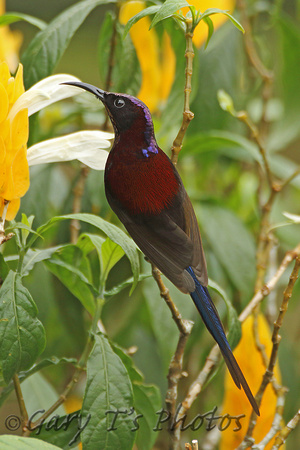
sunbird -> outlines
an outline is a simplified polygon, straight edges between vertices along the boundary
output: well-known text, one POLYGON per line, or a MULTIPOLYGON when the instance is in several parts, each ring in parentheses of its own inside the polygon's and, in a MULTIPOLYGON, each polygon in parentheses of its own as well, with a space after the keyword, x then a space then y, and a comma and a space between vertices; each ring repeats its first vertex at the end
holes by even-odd
POLYGON ((159 147, 156 141, 152 118, 149 110, 143 102, 130 95, 108 92, 89 84, 80 82, 63 83, 76 86, 93 94, 104 104, 113 126, 115 134, 114 142, 106 163, 104 179, 105 183, 105 191, 108 202, 135 242, 149 260, 182 292, 190 295, 206 326, 218 345, 234 382, 239 389, 243 388, 255 413, 260 415, 256 401, 240 368, 232 352, 216 308, 209 294, 207 268, 198 225, 195 213, 178 171, 169 158, 159 147))

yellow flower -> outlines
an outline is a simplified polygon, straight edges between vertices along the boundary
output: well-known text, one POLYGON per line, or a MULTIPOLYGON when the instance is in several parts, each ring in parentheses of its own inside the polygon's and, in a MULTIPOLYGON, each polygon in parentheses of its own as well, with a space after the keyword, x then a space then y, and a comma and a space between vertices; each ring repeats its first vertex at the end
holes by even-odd
MULTIPOLYGON (((142 74, 142 82, 140 90, 137 95, 139 99, 146 103, 152 113, 159 109, 159 105, 168 98, 174 80, 175 72, 176 58, 172 48, 170 38, 165 31, 163 34, 160 53, 160 45, 158 36, 155 29, 148 30, 151 22, 149 17, 145 17, 132 26, 130 31, 130 35, 135 48, 140 65, 142 74)), ((129 19, 147 7, 143 1, 133 1, 124 3, 121 9, 119 19, 122 24, 126 24, 129 19)))
MULTIPOLYGON (((148 15, 135 24, 130 30, 130 35, 135 48, 140 65, 142 74, 142 82, 140 90, 137 96, 146 103, 151 112, 156 112, 159 108, 160 104, 167 100, 175 77, 176 57, 172 47, 169 35, 164 31, 161 46, 155 29, 149 29, 151 21, 148 15)), ((209 8, 217 8, 232 11, 235 5, 235 0, 193 0, 188 2, 202 12, 209 8)), ((120 11, 119 19, 122 24, 126 24, 130 18, 134 16, 147 7, 144 1, 130 1, 123 4, 120 11)), ((206 42, 208 31, 207 25, 201 21, 196 28, 194 34, 194 43, 198 48, 206 42)), ((216 14, 211 16, 215 29, 221 26, 228 18, 222 14, 216 14)), ((188 8, 182 8, 186 15, 188 8)))
POLYGON ((70 75, 59 74, 45 78, 24 93, 23 82, 23 68, 20 64, 15 79, 11 75, 7 63, 3 61, 0 65, 0 194, 0 217, 2 217, 0 230, 2 233, 4 220, 13 220, 20 208, 20 198, 24 196, 29 187, 29 166, 38 164, 76 159, 97 170, 103 170, 108 154, 106 150, 111 146, 109 139, 113 139, 113 134, 99 131, 84 131, 57 138, 51 139, 34 145, 27 150, 28 130, 28 117, 34 113, 56 101, 81 93, 81 90, 75 87, 62 85, 62 82, 81 81, 70 75))
POLYGON ((26 156, 28 135, 28 111, 25 109, 19 111, 11 121, 8 116, 14 104, 24 91, 23 80, 23 70, 21 65, 20 65, 15 78, 11 77, 7 62, 0 63, 0 102, 1 106, 0 113, 0 156, 1 168, 0 191, 0 213, 1 215, 6 201, 10 201, 6 216, 8 221, 13 219, 18 211, 20 203, 20 198, 25 194, 29 187, 29 169, 26 156))
MULTIPOLYGON (((8 26, 2 26, 0 29, 0 61, 7 61, 10 71, 14 72, 17 68, 18 64, 18 54, 22 41, 22 36, 20 32, 16 31, 11 31, 8 26)), ((5 13, 5 0, 0 0, 0 16, 5 13)))
MULTIPOLYGON (((191 0, 188 4, 195 6, 196 10, 200 10, 202 14, 206 10, 212 8, 217 8, 223 10, 229 11, 229 13, 232 13, 234 9, 236 1, 234 0, 191 0)), ((193 41, 196 47, 200 48, 206 41, 208 33, 208 28, 206 24, 201 20, 194 32, 194 36, 193 41)), ((223 14, 215 14, 210 16, 211 19, 214 25, 215 30, 228 20, 228 17, 223 14)), ((188 8, 182 8, 185 14, 188 10, 188 8)))
MULTIPOLYGON (((263 364, 261 354, 256 347, 253 334, 253 317, 251 316, 242 324, 242 338, 235 350, 234 354, 247 380, 254 395, 258 390, 265 372, 265 367, 263 364)), ((223 414, 227 414, 235 416, 245 413, 246 417, 241 419, 242 428, 234 433, 231 426, 221 433, 221 443, 220 450, 224 450, 236 448, 242 441, 248 426, 249 417, 252 411, 251 407, 245 395, 237 389, 228 372, 226 372, 225 383, 225 396, 223 406, 223 414)), ((264 394, 260 408, 260 417, 257 418, 257 424, 254 430, 253 435, 256 443, 260 442, 270 429, 275 413, 277 398, 271 385, 269 383, 264 394)), ((266 353, 269 357, 272 349, 271 334, 269 326, 263 314, 260 314, 258 318, 258 331, 260 343, 265 346, 266 353)), ((277 382, 281 383, 279 365, 276 364, 274 372, 277 382)), ((271 449, 274 439, 266 446, 266 449, 271 449)))

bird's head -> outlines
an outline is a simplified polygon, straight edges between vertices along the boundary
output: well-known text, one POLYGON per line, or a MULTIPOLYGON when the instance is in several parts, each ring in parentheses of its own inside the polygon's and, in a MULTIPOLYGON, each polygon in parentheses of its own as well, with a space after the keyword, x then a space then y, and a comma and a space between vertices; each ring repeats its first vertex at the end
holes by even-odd
POLYGON ((125 94, 114 93, 108 92, 89 84, 81 82, 67 82, 62 84, 75 86, 94 94, 104 105, 108 113, 114 128, 116 135, 119 135, 123 132, 131 128, 136 133, 140 130, 141 132, 149 134, 149 138, 153 133, 153 124, 150 112, 147 106, 140 100, 132 96, 125 94))

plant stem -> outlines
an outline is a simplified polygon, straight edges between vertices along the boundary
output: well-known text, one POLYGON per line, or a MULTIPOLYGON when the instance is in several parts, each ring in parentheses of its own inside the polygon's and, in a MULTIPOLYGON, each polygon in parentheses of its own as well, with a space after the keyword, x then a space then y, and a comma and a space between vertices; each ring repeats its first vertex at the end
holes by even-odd
POLYGON ((281 431, 277 437, 276 436, 275 442, 271 450, 276 450, 280 448, 286 441, 286 440, 289 435, 297 426, 300 422, 300 408, 295 415, 287 424, 281 431))
MULTIPOLYGON (((81 209, 82 198, 83 196, 86 180, 90 170, 87 166, 83 165, 81 169, 80 175, 73 190, 74 197, 73 200, 72 213, 80 213, 81 209)), ((79 235, 80 227, 80 222, 76 219, 72 219, 70 223, 70 239, 71 243, 76 244, 79 235)))
MULTIPOLYGON (((117 40, 117 27, 119 15, 120 5, 118 2, 115 6, 115 14, 111 39, 110 46, 110 50, 108 62, 108 68, 105 85, 105 90, 108 91, 111 89, 112 81, 112 76, 113 72, 115 55, 117 40)), ((103 127, 104 132, 108 129, 109 125, 109 117, 107 113, 106 114, 106 118, 103 127)))
POLYGON ((81 374, 85 369, 87 362, 89 356, 93 348, 94 344, 94 337, 97 330, 98 322, 100 318, 102 309, 104 303, 104 299, 98 297, 96 300, 96 305, 95 312, 92 323, 88 338, 83 352, 78 362, 77 367, 70 381, 58 399, 37 421, 33 423, 28 423, 27 419, 27 429, 23 435, 25 436, 29 436, 31 432, 35 429, 53 413, 58 407, 64 403, 68 395, 75 385, 79 380, 81 374))
POLYGON ((8 201, 4 201, 4 206, 2 214, 2 216, 0 219, 0 245, 6 242, 11 239, 14 235, 14 233, 10 233, 6 235, 5 234, 4 226, 5 224, 5 220, 9 203, 11 203, 8 201))
POLYGON ((22 424, 22 429, 25 430, 28 419, 28 415, 23 396, 19 379, 18 375, 16 373, 13 378, 13 382, 17 399, 19 406, 22 424))
POLYGON ((186 79, 184 93, 184 107, 183 118, 181 126, 179 131, 174 141, 171 149, 172 155, 171 159, 174 165, 177 165, 178 155, 182 147, 182 142, 189 124, 194 117, 194 114, 190 110, 190 96, 192 88, 191 86, 191 82, 193 70, 193 64, 194 52, 192 39, 193 37, 193 21, 191 17, 190 19, 186 19, 186 50, 185 54, 186 60, 186 79))
MULTIPOLYGON (((177 416, 177 420, 180 420, 188 411, 202 390, 209 376, 219 362, 220 356, 219 347, 215 344, 209 354, 203 367, 194 383, 190 387, 177 416)), ((262 288, 261 290, 256 293, 252 299, 239 316, 239 321, 244 322, 257 306, 276 286, 279 280, 287 268, 290 262, 300 256, 300 243, 291 251, 287 252, 275 274, 262 288)))
MULTIPOLYGON (((298 274, 300 267, 300 256, 296 256, 294 268, 290 277, 289 282, 284 292, 283 299, 277 319, 274 324, 274 327, 272 337, 272 341, 273 345, 267 368, 258 391, 255 397, 257 402, 258 406, 260 406, 262 398, 267 386, 271 381, 273 377, 274 373, 274 369, 277 358, 279 346, 281 340, 281 336, 279 335, 279 331, 283 323, 283 319, 288 308, 288 304, 291 297, 292 293, 295 283, 298 278, 298 274)), ((257 420, 256 414, 252 411, 247 432, 242 443, 241 443, 239 447, 240 449, 247 448, 246 446, 249 442, 249 438, 252 438, 253 433, 257 420)))

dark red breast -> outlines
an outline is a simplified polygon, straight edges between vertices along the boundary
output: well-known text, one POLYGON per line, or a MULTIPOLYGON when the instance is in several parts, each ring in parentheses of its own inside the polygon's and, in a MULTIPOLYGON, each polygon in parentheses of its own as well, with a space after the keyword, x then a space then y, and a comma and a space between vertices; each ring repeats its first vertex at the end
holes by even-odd
POLYGON ((119 201, 121 206, 131 214, 135 214, 156 215, 160 213, 171 204, 179 189, 179 181, 176 175, 172 164, 166 154, 157 147, 157 153, 149 152, 147 157, 140 148, 137 152, 127 149, 127 152, 123 145, 122 152, 116 145, 109 155, 105 170, 105 185, 106 189, 114 199, 119 201))

